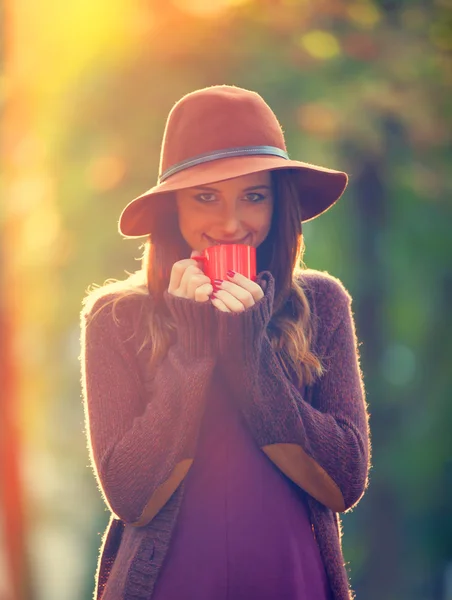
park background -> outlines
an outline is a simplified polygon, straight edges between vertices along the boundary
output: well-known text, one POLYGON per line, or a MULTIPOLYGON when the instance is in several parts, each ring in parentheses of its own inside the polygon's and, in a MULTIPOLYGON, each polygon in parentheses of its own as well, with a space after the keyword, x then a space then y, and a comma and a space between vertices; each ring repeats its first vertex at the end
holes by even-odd
POLYGON ((368 492, 354 510, 342 516, 344 554, 358 600, 452 600, 452 349, 451 70, 452 32, 451 1, 405 0, 81 0, 74 2, 8 0, 2 13, 5 35, 2 88, 4 110, 1 233, 1 391, 0 452, 2 471, 0 503, 0 600, 90 600, 98 549, 109 516, 90 469, 84 430, 79 368, 79 310, 88 286, 138 270, 141 240, 123 240, 116 230, 122 206, 156 182, 161 138, 168 111, 183 94, 206 85, 229 83, 258 91, 281 119, 290 157, 347 171, 351 182, 341 201, 320 219, 304 225, 306 265, 339 276, 352 295, 371 420, 373 461, 368 492))

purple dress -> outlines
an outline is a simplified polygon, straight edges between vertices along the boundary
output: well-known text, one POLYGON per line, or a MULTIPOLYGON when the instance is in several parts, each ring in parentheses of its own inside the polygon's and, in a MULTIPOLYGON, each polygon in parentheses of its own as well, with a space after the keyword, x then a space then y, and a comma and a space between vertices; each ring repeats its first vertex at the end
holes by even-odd
POLYGON ((185 492, 170 546, 152 596, 152 600, 276 600, 330 600, 332 596, 318 546, 311 528, 308 509, 304 495, 270 460, 256 445, 239 412, 225 390, 209 398, 202 424, 197 452, 194 462, 185 480, 185 492))

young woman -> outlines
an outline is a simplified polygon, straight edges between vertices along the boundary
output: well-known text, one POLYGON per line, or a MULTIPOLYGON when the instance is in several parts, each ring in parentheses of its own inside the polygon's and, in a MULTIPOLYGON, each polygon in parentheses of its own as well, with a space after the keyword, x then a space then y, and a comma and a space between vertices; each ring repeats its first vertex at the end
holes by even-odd
POLYGON ((158 185, 125 206, 119 221, 120 232, 127 237, 147 236, 141 269, 126 280, 101 287, 86 296, 82 313, 82 376, 87 434, 94 473, 111 516, 103 541, 96 576, 96 599, 197 600, 345 600, 353 597, 341 550, 341 514, 357 504, 369 484, 370 442, 367 411, 350 296, 340 281, 326 273, 300 267, 303 254, 302 222, 315 218, 334 204, 346 188, 347 174, 289 159, 279 121, 259 94, 232 86, 214 86, 190 93, 175 104, 168 118, 163 142, 158 185), (242 243, 256 247, 258 275, 255 281, 231 271, 224 281, 211 282, 196 258, 205 248, 218 243, 242 243))

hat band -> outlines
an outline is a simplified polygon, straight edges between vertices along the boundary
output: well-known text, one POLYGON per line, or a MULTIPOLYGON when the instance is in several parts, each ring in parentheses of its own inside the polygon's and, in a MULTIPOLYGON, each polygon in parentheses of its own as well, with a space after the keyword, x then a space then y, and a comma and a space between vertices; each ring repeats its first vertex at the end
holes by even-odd
POLYGON ((178 172, 193 166, 212 161, 224 158, 249 155, 274 155, 289 160, 287 152, 277 147, 263 145, 261 146, 249 146, 233 148, 205 153, 180 162, 165 170, 163 174, 159 178, 159 183, 161 183, 171 176, 178 172))

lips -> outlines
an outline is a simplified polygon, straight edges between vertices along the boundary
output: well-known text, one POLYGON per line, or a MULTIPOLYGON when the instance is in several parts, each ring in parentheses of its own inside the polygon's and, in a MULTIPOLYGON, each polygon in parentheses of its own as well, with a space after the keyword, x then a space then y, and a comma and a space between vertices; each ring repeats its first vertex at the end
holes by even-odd
POLYGON ((250 238, 250 234, 247 234, 245 237, 238 240, 229 240, 227 241, 214 239, 209 236, 205 234, 204 235, 204 236, 208 241, 211 245, 230 244, 244 244, 250 238))

